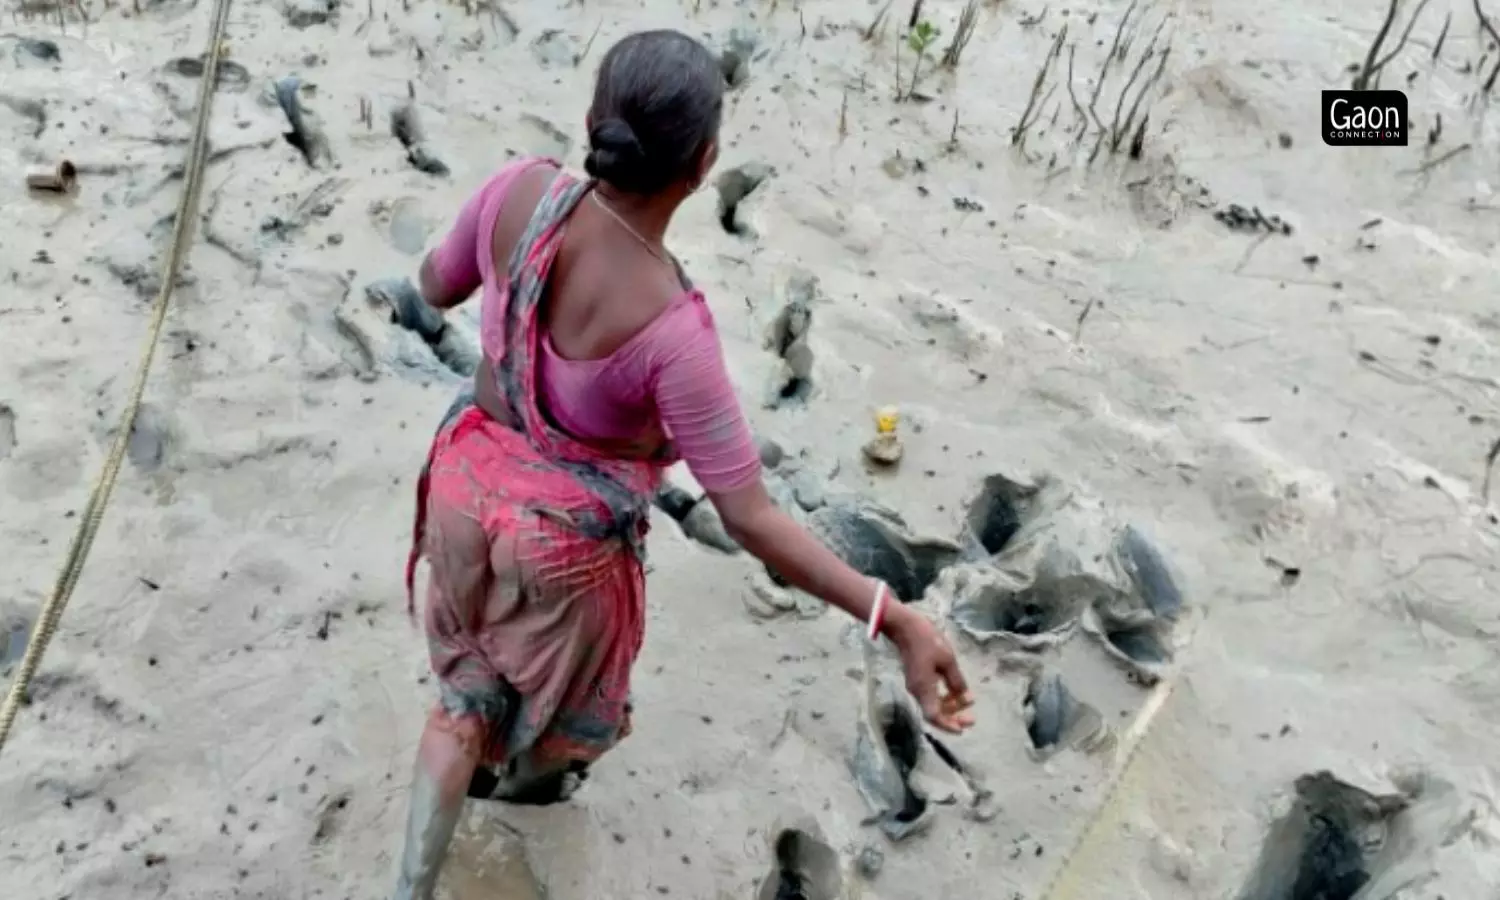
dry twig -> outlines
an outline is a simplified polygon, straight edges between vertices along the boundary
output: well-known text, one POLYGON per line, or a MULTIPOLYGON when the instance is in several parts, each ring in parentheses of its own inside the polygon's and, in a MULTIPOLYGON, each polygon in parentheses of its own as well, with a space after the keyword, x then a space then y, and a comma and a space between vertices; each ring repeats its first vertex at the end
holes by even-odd
POLYGON ((596 23, 596 27, 590 36, 582 49, 573 59, 573 64, 576 68, 589 55, 591 48, 602 26, 602 19, 596 23))
POLYGON ((1106 79, 1110 65, 1120 48, 1120 43, 1125 28, 1137 6, 1138 0, 1132 1, 1117 26, 1110 48, 1101 66, 1088 107, 1090 114, 1094 121, 1097 128, 1101 131, 1105 130, 1104 124, 1096 112, 1096 105, 1106 79))
MULTIPOLYGON (((1480 0, 1473 0, 1475 12, 1481 27, 1497 45, 1500 45, 1500 35, 1483 11, 1480 0)), ((1492 91, 1500 74, 1500 57, 1497 57, 1496 64, 1483 84, 1483 91, 1486 95, 1492 91)))
MULTIPOLYGON (((1429 0, 1420 0, 1395 46, 1385 57, 1379 57, 1379 52, 1394 23, 1400 0, 1391 0, 1385 19, 1371 44, 1365 60, 1351 86, 1353 90, 1369 90, 1377 88, 1380 71, 1396 57, 1405 46, 1416 23, 1429 0)), ((1474 0, 1477 8, 1478 0, 1474 0)))
POLYGON ((952 40, 942 54, 941 65, 950 69, 956 68, 966 47, 972 38, 977 22, 979 9, 977 0, 968 0, 959 18, 952 40))
POLYGON ((1493 473, 1497 460, 1500 460, 1500 437, 1497 437, 1490 447, 1485 458, 1485 473, 1482 481, 1481 494, 1484 503, 1488 504, 1490 500, 1490 493, 1493 473))
POLYGON ((1032 115, 1034 110, 1039 117, 1041 108, 1045 105, 1045 97, 1039 105, 1038 99, 1053 62, 1060 54, 1062 43, 1068 33, 1065 25, 1057 34, 1038 72, 1027 104, 1012 135, 1012 146, 1023 147, 1027 130, 1035 123, 1036 117, 1032 115))
MULTIPOLYGON (((1170 45, 1163 49, 1158 57, 1158 66, 1143 84, 1131 106, 1124 124, 1114 130, 1111 139, 1111 152, 1117 151, 1124 136, 1130 133, 1132 124, 1144 98, 1153 89, 1164 73, 1165 67, 1170 57, 1172 49, 1170 45)), ((1123 99, 1125 91, 1121 91, 1123 99)))
POLYGON ((894 1, 895 0, 886 0, 886 2, 881 8, 863 32, 862 36, 865 41, 871 41, 877 38, 882 31, 884 22, 894 1))
POLYGON ((1404 170, 1399 174, 1408 175, 1418 175, 1425 174, 1434 168, 1472 149, 1472 144, 1466 142, 1454 148, 1441 156, 1432 159, 1413 169, 1404 170))
POLYGON ((1089 119, 1074 90, 1074 66, 1076 46, 1076 42, 1069 45, 1068 78, 1068 92, 1076 115, 1080 121, 1078 138, 1080 139, 1087 129, 1089 123, 1089 119))

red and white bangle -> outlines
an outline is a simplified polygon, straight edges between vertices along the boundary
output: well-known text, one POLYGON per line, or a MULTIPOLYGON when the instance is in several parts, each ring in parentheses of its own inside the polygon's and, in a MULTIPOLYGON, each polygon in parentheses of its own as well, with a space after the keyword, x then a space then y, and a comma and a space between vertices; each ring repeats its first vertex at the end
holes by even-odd
POLYGON ((877 579, 874 582, 875 588, 868 622, 867 639, 873 642, 880 635, 883 624, 890 591, 884 582, 877 579))

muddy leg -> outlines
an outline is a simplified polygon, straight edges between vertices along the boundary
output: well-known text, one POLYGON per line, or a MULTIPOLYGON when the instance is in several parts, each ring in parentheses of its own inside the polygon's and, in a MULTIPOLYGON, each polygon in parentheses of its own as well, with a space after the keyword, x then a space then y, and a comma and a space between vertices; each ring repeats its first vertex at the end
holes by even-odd
POLYGON ((485 733, 482 717, 474 714, 455 716, 439 705, 430 713, 419 747, 410 797, 410 808, 400 872, 394 900, 432 900, 441 868, 463 807, 468 787, 480 759, 485 733))

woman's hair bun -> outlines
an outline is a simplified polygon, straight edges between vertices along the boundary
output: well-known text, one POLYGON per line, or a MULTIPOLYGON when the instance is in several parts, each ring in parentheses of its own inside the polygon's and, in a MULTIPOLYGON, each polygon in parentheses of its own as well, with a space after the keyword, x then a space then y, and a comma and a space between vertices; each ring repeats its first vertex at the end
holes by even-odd
POLYGON ((646 156, 642 145, 631 126, 621 118, 606 118, 594 124, 589 133, 589 150, 583 166, 589 175, 626 190, 640 183, 645 175, 646 156))
POLYGON ((724 79, 717 55, 690 36, 673 30, 653 30, 627 35, 606 52, 600 64, 589 114, 589 145, 584 167, 591 176, 626 193, 651 196, 673 187, 694 182, 701 176, 708 153, 718 136, 722 113, 724 79))

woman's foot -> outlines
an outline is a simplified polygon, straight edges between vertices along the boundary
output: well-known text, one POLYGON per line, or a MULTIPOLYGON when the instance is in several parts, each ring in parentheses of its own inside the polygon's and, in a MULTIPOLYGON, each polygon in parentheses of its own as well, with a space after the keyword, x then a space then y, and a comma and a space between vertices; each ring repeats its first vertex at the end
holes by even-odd
POLYGON ((566 801, 588 777, 588 764, 574 761, 565 769, 527 779, 509 775, 503 776, 487 766, 482 765, 476 768, 468 787, 467 796, 474 799, 495 800, 520 805, 546 806, 566 801))

